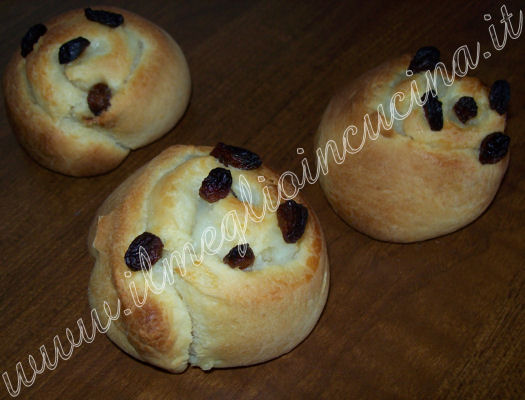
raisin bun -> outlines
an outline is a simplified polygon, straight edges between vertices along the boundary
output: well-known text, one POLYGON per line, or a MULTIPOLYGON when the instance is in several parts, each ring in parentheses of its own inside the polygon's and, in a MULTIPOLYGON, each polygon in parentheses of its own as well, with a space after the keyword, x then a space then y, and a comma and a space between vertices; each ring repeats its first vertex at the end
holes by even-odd
POLYGON ((174 40, 161 28, 133 13, 112 7, 73 10, 60 15, 45 23, 35 25, 28 30, 21 42, 21 49, 14 54, 5 72, 3 85, 8 114, 13 129, 21 144, 38 163, 55 171, 74 176, 87 176, 103 173, 114 168, 126 157, 130 150, 143 146, 157 139, 171 129, 181 117, 188 104, 190 93, 190 75, 184 55, 174 40))
POLYGON ((120 317, 112 323, 108 332, 109 338, 130 355, 172 372, 182 372, 189 364, 204 369, 241 366, 263 362, 288 352, 302 341, 314 327, 326 302, 329 282, 329 271, 326 247, 318 218, 301 197, 280 202, 278 192, 278 175, 262 165, 258 155, 236 147, 220 144, 212 147, 171 146, 131 176, 111 194, 98 212, 90 233, 89 246, 96 261, 89 285, 90 304, 107 324, 104 301, 114 313, 121 307, 120 317))
POLYGON ((507 81, 496 81, 490 90, 477 79, 468 77, 445 81, 441 74, 443 64, 439 62, 439 51, 433 47, 423 47, 412 58, 408 55, 389 61, 366 73, 344 88, 332 98, 323 116, 316 138, 316 146, 327 153, 327 173, 319 179, 325 194, 337 213, 354 228, 377 239, 395 242, 413 242, 432 238, 452 232, 472 222, 487 208, 496 194, 509 162, 508 148, 510 139, 504 134, 510 90, 507 81), (378 124, 378 118, 383 112, 385 124, 378 124), (372 129, 365 129, 368 117, 372 129), (336 149, 339 153, 332 157, 331 148, 336 149), (434 72, 437 77, 433 84, 434 72))

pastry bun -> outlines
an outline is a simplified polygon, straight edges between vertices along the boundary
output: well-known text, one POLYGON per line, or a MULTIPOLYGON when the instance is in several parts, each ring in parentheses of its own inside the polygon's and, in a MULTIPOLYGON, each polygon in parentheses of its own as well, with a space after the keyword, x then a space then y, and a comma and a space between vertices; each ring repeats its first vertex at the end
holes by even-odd
POLYGON ((328 150, 328 173, 319 179, 326 196, 337 213, 354 228, 376 239, 394 242, 413 242, 432 238, 452 232, 474 221, 489 206, 497 191, 509 163, 508 147, 510 139, 504 134, 510 89, 507 81, 497 81, 490 90, 476 78, 465 77, 446 82, 436 67, 440 52, 431 46, 419 50, 413 60, 409 54, 387 62, 361 76, 344 88, 332 98, 323 116, 316 138, 316 146, 323 150, 334 141, 344 161, 339 164, 328 150), (390 118, 392 98, 398 113, 391 126, 378 126, 378 107, 382 105, 386 118, 390 118), (413 80, 419 91, 414 96, 423 103, 427 95, 427 102, 410 107, 413 88, 413 80), (367 134, 364 127, 367 114, 377 136, 367 134), (437 75, 436 84, 428 90, 426 72, 437 75), (358 130, 348 129, 354 125, 358 130))
POLYGON ((121 305, 120 317, 111 324, 108 337, 126 352, 136 358, 173 372, 182 372, 189 364, 205 369, 250 365, 275 358, 293 349, 311 332, 322 311, 328 294, 329 272, 326 246, 318 219, 300 196, 282 203, 276 213, 264 205, 265 191, 274 205, 279 204, 277 186, 279 176, 263 165, 255 154, 235 147, 219 144, 210 155, 211 147, 175 146, 169 148, 131 176, 111 194, 98 212, 90 232, 89 247, 96 260, 89 286, 89 302, 107 324, 104 302, 114 311, 121 305), (185 252, 185 261, 178 261, 190 243, 199 259, 194 264, 189 252, 185 252), (236 212, 242 228, 226 216, 236 212), (236 252, 240 244, 249 244, 244 254, 236 252), (139 263, 139 244, 147 256, 139 263), (147 298, 142 306, 133 298, 135 290, 137 299, 147 298), (260 219, 254 222, 248 204, 260 219), (204 232, 214 228, 215 240, 204 232))
POLYGON ((60 15, 43 24, 31 27, 22 40, 21 47, 12 57, 5 72, 3 83, 7 111, 13 130, 24 148, 40 164, 55 171, 74 176, 88 176, 107 172, 120 164, 130 151, 154 141, 170 130, 182 116, 188 104, 190 93, 190 76, 185 58, 180 48, 166 32, 154 24, 133 13, 112 7, 96 8, 92 9, 76 9, 60 15))

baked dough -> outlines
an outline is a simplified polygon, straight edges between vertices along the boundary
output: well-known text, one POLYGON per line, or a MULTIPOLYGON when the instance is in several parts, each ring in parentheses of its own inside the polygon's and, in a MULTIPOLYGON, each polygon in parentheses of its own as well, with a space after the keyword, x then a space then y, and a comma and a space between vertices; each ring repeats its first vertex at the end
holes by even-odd
MULTIPOLYGON (((329 141, 333 139, 345 161, 338 165, 328 150, 328 174, 320 176, 320 182, 326 196, 337 213, 354 228, 376 239, 395 242, 413 242, 432 238, 452 232, 468 224, 480 216, 494 198, 509 163, 508 153, 498 162, 481 164, 480 159, 480 145, 490 133, 505 131, 506 115, 493 110, 489 102, 489 90, 476 78, 457 78, 451 87, 445 85, 439 73, 435 90, 442 105, 443 127, 433 131, 423 107, 415 104, 409 115, 402 120, 402 115, 410 111, 411 83, 415 79, 421 95, 425 94, 427 86, 424 70, 408 78, 406 72, 412 56, 406 55, 385 63, 359 77, 332 98, 323 116, 316 138, 316 147, 324 150, 329 141), (377 130, 378 106, 382 104, 386 116, 390 119, 390 101, 396 92, 402 92, 405 100, 396 102, 399 117, 390 129, 383 127, 377 130), (454 110, 455 104, 464 96, 473 98, 477 106, 477 115, 462 123, 454 110), (368 113, 374 130, 380 132, 375 141, 366 136, 362 149, 354 154, 344 153, 345 149, 358 149, 363 140, 364 118, 368 113), (345 145, 344 133, 351 124, 358 128, 357 135, 349 134, 345 145)), ((509 137, 502 135, 507 145, 509 137)))
POLYGON ((293 243, 285 243, 275 212, 264 208, 263 186, 267 186, 274 205, 278 202, 276 186, 279 176, 263 165, 256 169, 246 170, 226 166, 210 154, 211 147, 175 146, 169 148, 131 176, 111 194, 98 212, 90 233, 89 246, 96 261, 89 285, 90 305, 96 309, 104 324, 108 322, 103 305, 105 300, 114 314, 120 301, 121 317, 111 324, 107 335, 121 348, 134 357, 173 372, 182 372, 189 364, 205 369, 250 365, 274 358, 291 350, 310 333, 318 319, 326 301, 329 283, 329 271, 326 247, 318 218, 299 195, 294 200, 308 208, 308 218, 303 235, 293 243), (164 246, 162 256, 148 272, 160 291, 149 290, 144 305, 139 308, 132 297, 132 287, 136 287, 141 300, 146 292, 147 276, 140 271, 132 271, 126 263, 125 256, 134 238, 148 231, 160 238, 164 246), (220 200, 210 203, 199 196, 199 188, 209 172, 216 168, 227 168, 232 176, 231 191, 220 200), (193 245, 199 257, 203 232, 207 227, 215 228, 217 237, 198 265, 194 265, 187 252, 185 264, 176 264, 174 250, 180 253, 187 243, 193 245), (255 263, 246 269, 232 268, 223 261, 231 248, 245 241, 255 254, 255 263), (265 215, 259 223, 249 218, 244 237, 234 230, 233 220, 223 220, 226 214, 234 209, 243 224, 247 209, 243 200, 249 201, 258 216, 265 215), (238 181, 241 174, 245 179, 253 196, 243 195, 238 181), (173 271, 173 284, 163 277, 164 271, 173 271), (221 222, 227 229, 221 232, 221 222))
POLYGON ((87 176, 103 173, 116 167, 130 151, 156 140, 172 128, 181 117, 187 106, 190 94, 190 78, 188 66, 180 48, 166 32, 154 24, 133 13, 112 7, 104 7, 103 10, 123 15, 123 23, 116 28, 88 19, 83 9, 66 12, 45 23, 47 30, 34 44, 32 51, 23 57, 19 49, 13 56, 5 72, 3 83, 8 115, 13 129, 21 144, 38 163, 55 171, 74 176, 87 176), (98 84, 106 85, 110 92, 109 106, 105 110, 96 109, 96 116, 88 104, 89 92, 98 84), (60 47, 76 38, 84 38, 90 43, 74 60, 61 64, 59 58, 60 47))

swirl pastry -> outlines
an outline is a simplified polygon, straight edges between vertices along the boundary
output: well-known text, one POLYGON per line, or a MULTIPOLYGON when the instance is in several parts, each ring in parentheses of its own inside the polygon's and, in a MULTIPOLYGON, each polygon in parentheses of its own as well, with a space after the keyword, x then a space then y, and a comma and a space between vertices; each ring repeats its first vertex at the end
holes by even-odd
POLYGON ((96 261, 89 285, 89 302, 103 318, 103 324, 109 322, 104 311, 104 301, 115 311, 121 305, 121 317, 113 322, 108 332, 109 338, 130 355, 172 372, 182 372, 189 364, 204 369, 249 365, 272 359, 291 350, 309 334, 318 320, 327 298, 329 275, 326 247, 318 219, 300 196, 279 204, 276 174, 263 165, 256 154, 236 147, 219 144, 215 148, 173 145, 131 176, 111 194, 99 211, 90 233, 89 247, 96 261), (192 247, 197 259, 190 258, 192 247), (271 200, 273 209, 264 202, 271 200))
POLYGON ((58 16, 48 22, 31 27, 22 39, 21 50, 14 54, 6 70, 3 83, 8 115, 13 129, 20 142, 32 157, 43 166, 68 175, 85 176, 100 174, 114 168, 126 157, 130 150, 143 146, 157 139, 171 129, 181 117, 188 104, 190 93, 190 76, 185 58, 180 48, 166 32, 154 24, 130 12, 110 7, 98 9, 73 10, 58 16))
POLYGON ((504 133, 510 88, 506 81, 497 81, 489 90, 477 78, 467 77, 447 80, 436 67, 439 60, 439 51, 433 47, 424 47, 412 58, 407 55, 385 63, 361 76, 332 98, 323 116, 316 138, 316 145, 323 150, 336 142, 340 156, 337 160, 329 155, 327 162, 328 173, 319 179, 327 197, 337 213, 354 228, 380 240, 396 242, 411 242, 424 240, 452 232, 472 222, 487 208, 496 194, 509 162, 508 149, 510 138, 504 133), (378 124, 378 118, 393 124, 378 124), (427 76, 437 77, 434 84, 427 76))

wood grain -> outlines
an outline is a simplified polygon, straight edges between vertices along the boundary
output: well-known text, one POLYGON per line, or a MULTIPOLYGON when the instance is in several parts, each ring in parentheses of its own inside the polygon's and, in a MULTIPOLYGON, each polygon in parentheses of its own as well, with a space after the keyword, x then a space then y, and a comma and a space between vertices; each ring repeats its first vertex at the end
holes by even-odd
MULTIPOLYGON (((250 148, 277 170, 301 172, 297 146, 313 154, 313 136, 329 98, 340 85, 388 58, 431 43, 441 48, 443 60, 449 60, 458 46, 480 42, 482 50, 490 47, 489 24, 482 16, 489 12, 497 22, 502 3, 516 16, 525 4, 521 0, 489 1, 322 1, 284 2, 276 0, 244 2, 226 1, 107 1, 112 4, 130 9, 162 26, 179 42, 187 57, 193 80, 192 102, 181 123, 162 139, 131 154, 119 168, 101 177, 74 179, 44 169, 30 159, 16 141, 7 122, 4 109, 0 110, 1 253, 0 308, 0 373, 6 371, 15 379, 15 365, 20 360, 29 372, 27 357, 44 345, 51 351, 55 334, 65 341, 66 327, 78 335, 77 320, 82 317, 90 329, 86 289, 93 262, 87 251, 86 238, 91 218, 106 196, 127 176, 172 143, 213 144, 220 140, 250 148)), ((512 138, 510 168, 492 205, 478 220, 456 233, 410 246, 378 242, 351 229, 334 214, 316 183, 303 191, 319 215, 329 246, 332 283, 328 304, 315 330, 299 347, 279 359, 256 366, 207 372, 192 368, 181 375, 172 375, 131 359, 102 335, 76 349, 69 360, 59 362, 56 370, 41 373, 30 388, 23 388, 19 398, 44 399, 234 399, 298 398, 443 399, 517 399, 525 397, 525 142, 523 128, 525 124, 525 43, 523 35, 487 60, 482 59, 473 74, 488 83, 505 77, 513 88, 507 131, 512 138)), ((28 27, 69 8, 87 6, 83 1, 4 1, 0 3, 0 65, 4 66, 28 27)), ((10 398, 2 381, 1 398, 10 398)))

